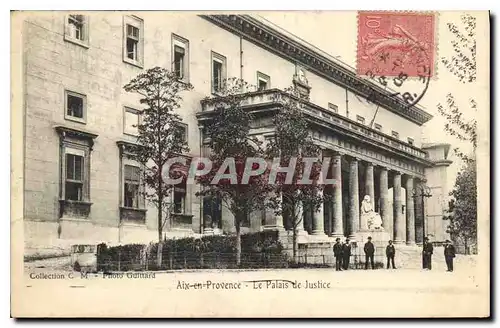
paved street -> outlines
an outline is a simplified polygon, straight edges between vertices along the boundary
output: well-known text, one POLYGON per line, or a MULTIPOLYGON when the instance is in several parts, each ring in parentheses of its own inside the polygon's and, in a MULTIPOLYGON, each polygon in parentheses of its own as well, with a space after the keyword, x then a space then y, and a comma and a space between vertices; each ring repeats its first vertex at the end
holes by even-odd
POLYGON ((133 310, 129 315, 163 316, 174 312, 179 315, 190 313, 203 316, 236 314, 242 316, 258 315, 333 316, 414 316, 418 315, 456 316, 481 315, 475 308, 488 303, 488 297, 482 287, 487 288, 477 278, 476 269, 471 258, 462 257, 457 261, 455 273, 447 273, 437 260, 433 271, 405 269, 391 270, 382 269, 336 272, 331 269, 304 269, 237 271, 225 271, 207 270, 182 272, 128 273, 106 276, 89 274, 86 278, 75 272, 69 277, 69 271, 44 268, 26 268, 25 279, 27 297, 35 293, 52 294, 57 290, 47 309, 53 308, 59 304, 68 307, 67 298, 56 297, 66 294, 72 299, 68 309, 74 308, 75 313, 82 311, 112 311, 124 306, 131 306, 133 310), (98 310, 88 303, 82 308, 79 300, 88 300, 90 296, 101 304, 98 310), (46 279, 49 274, 57 273, 60 279, 46 279), (159 298, 160 302, 152 301, 159 298))

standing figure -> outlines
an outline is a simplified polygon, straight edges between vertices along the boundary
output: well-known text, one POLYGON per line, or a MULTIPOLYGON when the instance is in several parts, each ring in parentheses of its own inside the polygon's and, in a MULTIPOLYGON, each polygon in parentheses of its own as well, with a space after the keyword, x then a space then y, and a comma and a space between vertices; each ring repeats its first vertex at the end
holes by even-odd
POLYGON ((366 242, 364 246, 365 258, 365 270, 368 269, 368 261, 370 261, 372 269, 375 269, 374 264, 374 255, 375 249, 373 244, 371 241, 372 237, 368 237, 368 241, 366 242))
POLYGON ((447 266, 447 272, 453 272, 453 262, 455 255, 455 247, 452 245, 450 240, 446 240, 446 243, 444 249, 444 253, 445 259, 447 266))
POLYGON ((432 268, 432 262, 433 246, 428 237, 424 237, 423 252, 423 269, 426 270, 431 270, 432 268))
POLYGON ((386 248, 387 265, 387 269, 389 269, 390 265, 391 262, 392 264, 392 268, 395 269, 394 259, 395 257, 395 248, 393 244, 392 240, 389 240, 388 244, 386 248))
POLYGON ((348 270, 349 266, 350 259, 351 253, 351 246, 348 238, 346 238, 345 242, 342 247, 342 255, 343 259, 342 261, 344 270, 348 270))
POLYGON ((335 265, 336 267, 336 271, 342 271, 342 267, 341 269, 342 263, 342 245, 340 242, 340 238, 336 238, 336 242, 333 247, 333 250, 336 264, 335 265))

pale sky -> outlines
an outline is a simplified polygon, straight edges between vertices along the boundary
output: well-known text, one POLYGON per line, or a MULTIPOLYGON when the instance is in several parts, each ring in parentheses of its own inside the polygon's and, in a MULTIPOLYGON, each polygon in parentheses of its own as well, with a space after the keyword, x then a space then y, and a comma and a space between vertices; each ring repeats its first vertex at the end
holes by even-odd
MULTIPOLYGON (((320 11, 303 12, 289 11, 287 12, 262 12, 258 15, 273 23, 346 63, 354 68, 356 64, 357 30, 357 13, 353 11, 320 11)), ((437 78, 430 81, 429 88, 419 104, 423 106, 425 110, 435 117, 425 125, 423 137, 426 142, 443 142, 450 143, 453 148, 458 146, 465 151, 472 149, 469 145, 461 143, 456 139, 446 134, 444 130, 445 119, 441 117, 437 110, 437 103, 445 104, 446 95, 451 92, 455 97, 465 117, 471 118, 468 102, 470 97, 474 97, 479 106, 489 103, 489 99, 485 99, 484 94, 478 94, 481 89, 487 86, 487 81, 483 78, 481 83, 462 84, 457 78, 450 73, 442 63, 438 62, 437 69, 437 78)), ((437 21, 437 58, 452 56, 451 42, 454 38, 445 25, 449 22, 455 22, 459 27, 463 26, 460 20, 460 12, 440 12, 437 21)), ((489 57, 484 57, 489 50, 481 52, 480 48, 481 44, 478 37, 478 70, 481 63, 489 62, 489 57)), ((454 163, 449 169, 449 177, 454 184, 454 176, 461 163, 453 156, 454 163)), ((479 21, 476 30, 478 36, 485 33, 484 28, 479 21)), ((483 71, 488 69, 487 64, 482 66, 483 71)))

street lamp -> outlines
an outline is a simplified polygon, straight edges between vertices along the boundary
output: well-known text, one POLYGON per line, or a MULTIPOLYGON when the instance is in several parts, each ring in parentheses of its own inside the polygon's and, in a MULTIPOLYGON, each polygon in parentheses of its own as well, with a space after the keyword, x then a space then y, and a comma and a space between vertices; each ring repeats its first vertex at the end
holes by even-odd
MULTIPOLYGON (((423 183, 421 184, 417 184, 417 185, 412 191, 412 196, 415 200, 415 202, 419 201, 419 199, 421 203, 422 215, 422 244, 424 247, 425 235, 426 237, 425 220, 425 198, 428 198, 432 196, 431 191, 431 190, 428 186, 423 183)), ((422 252, 422 261, 424 261, 424 252, 422 252)))

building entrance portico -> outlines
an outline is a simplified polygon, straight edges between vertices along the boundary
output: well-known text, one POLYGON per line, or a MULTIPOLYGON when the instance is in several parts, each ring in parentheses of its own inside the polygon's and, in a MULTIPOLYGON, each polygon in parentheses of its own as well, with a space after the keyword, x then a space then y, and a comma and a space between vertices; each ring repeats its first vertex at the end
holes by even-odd
MULTIPOLYGON (((388 170, 386 167, 375 165, 341 153, 324 151, 323 156, 331 156, 332 159, 328 177, 337 179, 335 186, 331 185, 325 187, 325 200, 321 217, 305 206, 303 224, 298 229, 312 235, 316 226, 322 226, 317 221, 323 219, 322 221, 324 235, 336 238, 348 237, 352 241, 364 241, 368 235, 378 234, 385 241, 392 239, 398 244, 406 244, 411 245, 415 244, 415 233, 417 229, 415 217, 415 207, 413 198, 405 190, 412 190, 414 176, 404 175, 397 171, 388 170), (366 195, 370 196, 374 212, 380 214, 382 221, 382 227, 378 229, 371 228, 364 215, 360 211, 362 200, 366 195), (404 180, 404 188, 400 182, 404 180)), ((285 224, 285 230, 291 230, 290 224, 285 224)))
MULTIPOLYGON (((298 230, 303 237, 307 236, 312 238, 300 238, 303 242, 323 240, 332 242, 339 237, 348 237, 352 241, 363 242, 367 236, 377 234, 385 241, 392 239, 395 244, 404 244, 413 245, 420 240, 415 237, 419 235, 424 213, 407 190, 412 190, 416 185, 425 181, 425 169, 434 165, 426 159, 426 152, 413 145, 382 133, 370 127, 342 116, 304 100, 301 106, 306 118, 309 122, 313 139, 322 149, 322 157, 331 159, 327 179, 337 179, 335 185, 326 186, 324 192, 325 202, 317 211, 313 211, 307 204, 303 204, 303 219, 298 230), (364 196, 369 196, 371 208, 382 220, 380 229, 374 229, 370 224, 371 215, 361 215, 360 210, 364 196)), ((281 105, 275 99, 289 96, 278 89, 273 89, 247 93, 248 103, 256 112, 256 121, 253 125, 256 134, 272 135, 274 127, 269 124, 269 118, 275 108, 281 105)), ((265 224, 261 229, 278 229, 289 235, 293 231, 285 213, 282 220, 273 220, 273 224, 265 224)), ((198 119, 209 118, 210 108, 206 107, 198 119)))

